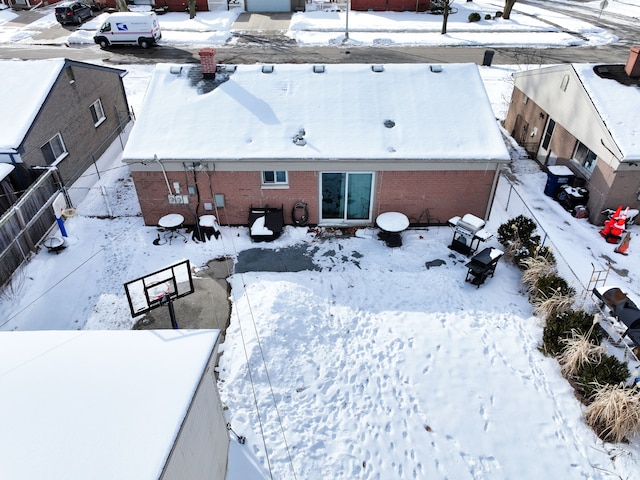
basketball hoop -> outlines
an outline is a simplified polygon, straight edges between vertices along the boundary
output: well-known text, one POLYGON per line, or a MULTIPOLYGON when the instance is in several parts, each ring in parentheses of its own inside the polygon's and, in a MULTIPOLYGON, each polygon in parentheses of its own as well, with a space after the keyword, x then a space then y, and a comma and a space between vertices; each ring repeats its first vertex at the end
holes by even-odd
POLYGON ((68 208, 64 209, 61 211, 61 215, 66 218, 69 218, 77 216, 78 212, 77 209, 72 207, 73 208, 68 208))

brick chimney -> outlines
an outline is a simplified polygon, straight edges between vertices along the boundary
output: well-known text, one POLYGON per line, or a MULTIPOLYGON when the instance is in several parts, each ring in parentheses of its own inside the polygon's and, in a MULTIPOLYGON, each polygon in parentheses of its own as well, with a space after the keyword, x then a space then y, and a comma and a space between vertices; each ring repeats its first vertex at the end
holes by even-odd
POLYGON ((629 56, 625 67, 625 71, 629 77, 634 78, 640 78, 640 45, 631 47, 629 56))
POLYGON ((199 51, 203 76, 206 79, 214 79, 215 77, 217 64, 216 63, 216 49, 212 48, 204 48, 199 51))

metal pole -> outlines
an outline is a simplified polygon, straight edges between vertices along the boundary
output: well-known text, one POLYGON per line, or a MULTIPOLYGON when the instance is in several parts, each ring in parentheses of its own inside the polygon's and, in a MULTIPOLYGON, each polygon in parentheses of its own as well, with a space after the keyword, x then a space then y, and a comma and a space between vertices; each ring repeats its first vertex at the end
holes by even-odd
POLYGON ((349 40, 349 18, 350 2, 351 1, 347 0, 346 5, 346 26, 345 37, 345 41, 349 40))
POLYGON ((173 305, 173 301, 170 299, 168 301, 168 306, 171 320, 172 328, 175 329, 179 329, 179 327, 175 317, 175 313, 173 305))

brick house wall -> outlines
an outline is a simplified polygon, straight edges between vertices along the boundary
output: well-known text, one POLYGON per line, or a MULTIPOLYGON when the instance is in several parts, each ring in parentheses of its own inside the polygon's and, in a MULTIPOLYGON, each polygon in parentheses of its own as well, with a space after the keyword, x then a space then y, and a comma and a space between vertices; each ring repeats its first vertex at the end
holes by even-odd
POLYGON ((34 123, 28 133, 23 145, 24 150, 21 157, 26 167, 47 166, 41 147, 60 131, 68 155, 57 166, 66 186, 75 181, 90 164, 92 160, 91 154, 95 152, 95 160, 106 150, 113 138, 109 136, 128 115, 128 105, 119 72, 75 65, 71 65, 72 76, 69 76, 64 67, 59 76, 34 123), (96 127, 89 107, 98 99, 101 100, 106 120, 96 127))
MULTIPOLYGON (((378 214, 388 211, 399 211, 405 213, 413 222, 417 222, 424 210, 428 209, 432 217, 444 222, 456 215, 471 213, 481 218, 485 217, 495 174, 494 170, 480 171, 389 171, 375 173, 374 185, 373 220, 378 214)), ((317 224, 319 220, 319 172, 288 171, 289 188, 265 187, 261 186, 261 171, 239 172, 212 172, 203 170, 195 172, 184 172, 166 171, 167 177, 172 189, 175 181, 179 183, 180 193, 187 194, 189 187, 197 184, 200 195, 199 215, 210 213, 217 214, 219 222, 226 225, 246 225, 251 206, 284 207, 286 224, 291 224, 291 210, 298 201, 306 202, 309 210, 309 224, 317 224), (204 211, 204 203, 213 203, 213 194, 225 195, 225 207, 214 211, 204 211)), ((185 205, 169 205, 167 187, 162 171, 131 171, 138 195, 144 220, 147 225, 156 225, 159 218, 169 213, 179 213, 185 216, 185 224, 195 224, 197 195, 189 195, 189 203, 185 205)))
POLYGON ((422 12, 430 10, 430 0, 421 0, 418 2, 410 0, 351 0, 351 10, 360 11, 418 11, 422 12))
MULTIPOLYGON (((167 7, 168 11, 175 12, 188 12, 188 0, 156 0, 151 2, 152 6, 159 8, 167 7)), ((196 8, 197 12, 209 11, 209 9, 207 0, 196 0, 196 8)), ((106 0, 105 3, 106 7, 112 9, 117 9, 116 0, 106 0)))

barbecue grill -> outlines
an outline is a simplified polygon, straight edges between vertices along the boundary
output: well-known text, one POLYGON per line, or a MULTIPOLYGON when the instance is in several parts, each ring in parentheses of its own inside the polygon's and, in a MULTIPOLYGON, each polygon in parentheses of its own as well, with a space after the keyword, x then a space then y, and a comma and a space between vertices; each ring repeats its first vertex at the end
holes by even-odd
POLYGON ((480 243, 489 239, 492 235, 484 229, 485 221, 471 214, 466 214, 462 217, 456 216, 448 220, 448 225, 452 226, 454 230, 452 242, 449 248, 465 255, 473 254, 477 250, 480 243))

